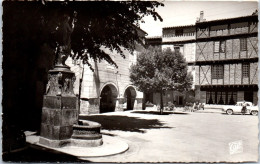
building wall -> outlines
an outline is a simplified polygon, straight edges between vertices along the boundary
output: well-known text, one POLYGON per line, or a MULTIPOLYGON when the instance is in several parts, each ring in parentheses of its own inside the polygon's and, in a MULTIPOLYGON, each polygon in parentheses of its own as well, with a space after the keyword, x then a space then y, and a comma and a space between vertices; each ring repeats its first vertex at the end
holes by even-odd
MULTIPOLYGON (((258 37, 247 37, 247 51, 240 51, 240 38, 230 39, 223 40, 225 41, 225 53, 218 52, 214 52, 214 41, 207 41, 197 42, 196 47, 196 61, 215 61, 222 60, 241 59, 258 58, 258 47, 257 45, 258 41, 258 37)), ((257 62, 250 62, 250 74, 249 78, 243 78, 241 74, 242 74, 242 61, 232 64, 224 64, 224 79, 211 79, 211 65, 202 66, 198 66, 196 74, 197 79, 195 83, 197 85, 225 85, 248 84, 258 84, 257 73, 258 73, 257 62)), ((234 29, 232 34, 238 34, 248 32, 249 28, 244 27, 247 23, 243 23, 239 24, 231 24, 230 30, 234 29)), ((223 30, 229 26, 226 25, 220 25, 210 29, 216 29, 216 31, 223 30)), ((198 34, 200 31, 198 29, 198 34)))
MULTIPOLYGON (((230 95, 234 95, 234 101, 243 101, 251 94, 253 98, 251 101, 256 104, 257 103, 258 67, 258 39, 256 35, 257 30, 257 22, 252 22, 253 19, 242 19, 245 21, 236 22, 238 19, 231 20, 226 23, 213 22, 207 23, 197 23, 196 40, 197 38, 196 46, 196 53, 195 60, 198 63, 195 67, 195 77, 196 99, 198 99, 202 102, 207 102, 207 94, 209 95, 213 94, 217 100, 223 95, 225 104, 230 100, 230 95), (213 65, 223 65, 223 78, 219 79, 212 79, 212 69, 213 65), (242 72, 242 63, 249 63, 250 67, 249 72, 249 77, 243 77, 242 72), (224 52, 216 52, 214 49, 222 46, 218 46, 216 42, 224 42, 224 52), (241 38, 246 38, 246 50, 241 50, 241 38), (254 33, 249 35, 248 33, 254 33)), ((216 99, 212 101, 216 104, 216 99)))
POLYGON ((227 23, 222 24, 218 24, 216 23, 213 25, 202 24, 198 25, 196 33, 196 38, 206 38, 220 36, 236 35, 241 34, 252 33, 257 32, 258 26, 257 22, 253 21, 247 21, 247 20, 240 22, 235 22, 231 20, 227 23), (230 23, 231 22, 233 23, 230 23))
POLYGON ((256 92, 253 92, 253 103, 254 105, 258 105, 258 94, 257 96, 258 92, 254 91, 256 92))
POLYGON ((239 85, 258 84, 258 63, 256 62, 251 62, 250 65, 249 78, 243 77, 242 76, 242 63, 232 64, 224 64, 224 78, 222 79, 212 79, 211 71, 211 67, 213 66, 209 65, 196 66, 195 85, 239 85))
POLYGON ((107 53, 109 53, 111 58, 114 60, 118 67, 111 65, 105 61, 98 62, 90 61, 94 70, 94 72, 90 70, 90 68, 86 65, 83 66, 79 61, 77 65, 71 58, 67 58, 66 64, 70 66, 72 71, 74 71, 76 76, 76 80, 74 86, 74 90, 75 94, 79 94, 79 80, 82 76, 83 67, 84 67, 84 71, 82 83, 81 88, 81 101, 80 114, 88 114, 99 113, 100 100, 100 96, 103 88, 108 85, 113 87, 116 91, 116 103, 117 105, 115 110, 123 110, 122 107, 125 102, 126 104, 125 92, 127 88, 131 86, 135 89, 136 95, 135 100, 138 102, 135 102, 135 107, 141 109, 142 105, 143 93, 138 91, 137 91, 135 87, 131 85, 130 78, 129 79, 130 74, 129 70, 131 65, 135 63, 139 52, 136 51, 132 54, 127 51, 122 49, 125 55, 125 59, 115 52, 116 51, 111 52, 104 48, 103 50, 107 53))
POLYGON ((162 45, 162 49, 164 50, 168 48, 169 48, 173 51, 174 51, 174 47, 179 47, 180 49, 180 53, 183 54, 183 55, 187 62, 193 62, 195 61, 195 57, 196 47, 195 43, 185 43, 183 44, 170 44, 162 45))
POLYGON ((252 58, 254 58, 258 57, 258 48, 257 44, 258 42, 258 38, 256 37, 248 37, 247 40, 247 51, 240 51, 240 39, 229 39, 225 40, 226 49, 226 53, 214 52, 214 41, 210 41, 198 42, 196 45, 196 61, 209 61, 232 59, 252 58))
POLYGON ((183 45, 184 49, 183 47, 183 52, 184 58, 185 58, 187 62, 194 62, 195 60, 196 45, 195 43, 187 43, 183 45))
POLYGON ((183 41, 195 39, 195 30, 196 32, 195 26, 189 27, 187 27, 183 26, 185 27, 180 27, 164 28, 163 31, 163 35, 162 42, 166 42, 183 41), (178 30, 182 30, 182 35, 176 35, 176 31, 178 30))

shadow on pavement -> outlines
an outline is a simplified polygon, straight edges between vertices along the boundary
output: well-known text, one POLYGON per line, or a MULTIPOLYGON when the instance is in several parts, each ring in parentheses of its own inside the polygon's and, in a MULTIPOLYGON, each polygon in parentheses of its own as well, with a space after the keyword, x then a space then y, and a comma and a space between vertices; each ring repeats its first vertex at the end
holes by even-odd
MULTIPOLYGON (((254 117, 252 116, 254 115, 248 114, 242 115, 241 113, 234 113, 231 115, 229 116, 235 115, 248 116, 254 117)), ((220 113, 223 115, 229 115, 226 113, 220 113)))
POLYGON ((112 136, 113 137, 117 135, 114 134, 101 132, 102 135, 112 136))
MULTIPOLYGON (((4 154, 2 156, 2 160, 6 162, 38 162, 36 163, 43 162, 82 162, 84 161, 77 158, 77 157, 62 153, 58 152, 53 152, 55 151, 49 152, 45 150, 40 150, 29 147, 28 148, 22 151, 12 153, 4 154)), ((83 162, 87 162, 89 161, 85 161, 83 162)))
POLYGON ((136 117, 121 116, 115 115, 97 115, 93 116, 80 116, 79 118, 84 120, 94 121, 99 123, 102 125, 102 129, 109 130, 117 130, 134 132, 145 133, 145 130, 141 130, 144 129, 153 129, 168 128, 172 128, 174 127, 170 127, 164 126, 164 123, 162 123, 157 119, 144 119, 136 117))
POLYGON ((168 112, 166 111, 161 114, 160 113, 160 111, 134 111, 130 113, 146 114, 161 115, 165 115, 176 114, 187 114, 189 113, 179 112, 175 111, 177 112, 168 112))

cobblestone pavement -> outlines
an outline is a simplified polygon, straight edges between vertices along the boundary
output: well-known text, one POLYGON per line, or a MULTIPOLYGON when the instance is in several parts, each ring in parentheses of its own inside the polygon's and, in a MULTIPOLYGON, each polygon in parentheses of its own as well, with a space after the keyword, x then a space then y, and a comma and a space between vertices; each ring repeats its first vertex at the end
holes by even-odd
POLYGON ((218 112, 199 112, 189 113, 177 112, 173 114, 172 112, 165 112, 164 115, 159 115, 158 111, 127 111, 125 112, 116 112, 97 115, 85 116, 81 116, 81 119, 86 119, 99 122, 103 127, 102 131, 103 135, 108 135, 118 137, 125 140, 129 145, 129 150, 122 154, 112 156, 95 158, 85 158, 82 160, 87 160, 93 162, 226 162, 258 161, 258 117, 249 115, 229 115, 218 112), (235 141, 239 141, 237 145, 231 144, 235 141))

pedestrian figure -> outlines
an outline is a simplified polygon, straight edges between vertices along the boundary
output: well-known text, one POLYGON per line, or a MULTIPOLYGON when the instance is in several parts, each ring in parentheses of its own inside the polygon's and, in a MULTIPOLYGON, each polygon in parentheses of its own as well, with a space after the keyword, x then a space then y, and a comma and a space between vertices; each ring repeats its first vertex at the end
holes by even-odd
POLYGON ((193 108, 192 106, 192 111, 190 112, 195 112, 193 111, 197 110, 197 103, 194 103, 193 108))
POLYGON ((160 105, 158 103, 157 105, 157 109, 159 112, 160 108, 160 105))
POLYGON ((200 110, 202 105, 200 102, 198 105, 198 110, 200 110))
POLYGON ((242 115, 245 115, 246 111, 246 102, 244 100, 243 102, 241 111, 242 115))
POLYGON ((201 106, 202 110, 204 110, 204 103, 202 103, 201 106))

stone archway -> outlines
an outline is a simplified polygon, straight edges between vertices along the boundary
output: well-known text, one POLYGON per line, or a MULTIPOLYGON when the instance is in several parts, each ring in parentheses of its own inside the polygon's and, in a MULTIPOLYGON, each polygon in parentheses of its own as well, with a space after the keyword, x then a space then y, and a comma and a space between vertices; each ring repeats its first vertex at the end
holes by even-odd
POLYGON ((127 87, 124 94, 124 98, 126 99, 126 110, 132 110, 134 109, 134 105, 136 97, 137 93, 136 95, 136 89, 135 91, 134 87, 130 86, 128 87, 127 87))
POLYGON ((116 99, 118 95, 118 92, 116 87, 112 84, 108 84, 104 86, 101 91, 100 96, 100 113, 110 112, 114 112, 115 110, 116 103, 116 99))

